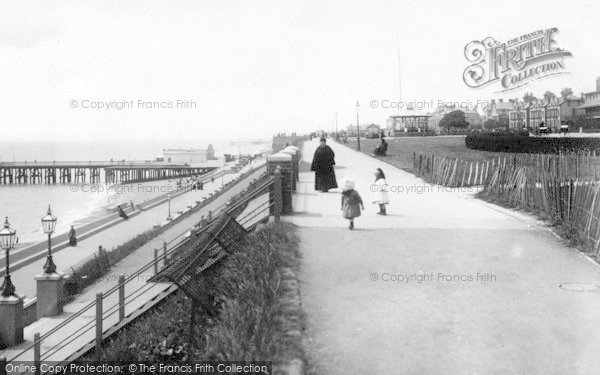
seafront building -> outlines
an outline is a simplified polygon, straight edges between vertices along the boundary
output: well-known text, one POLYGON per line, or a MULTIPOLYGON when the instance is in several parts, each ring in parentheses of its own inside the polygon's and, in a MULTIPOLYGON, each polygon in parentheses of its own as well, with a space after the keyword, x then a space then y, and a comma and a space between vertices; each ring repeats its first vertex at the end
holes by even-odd
POLYGON ((514 110, 514 100, 504 101, 502 98, 497 101, 493 98, 490 103, 483 108, 483 122, 491 119, 496 121, 505 120, 510 118, 510 112, 514 110))
POLYGON ((596 80, 596 90, 591 92, 586 93, 582 93, 582 99, 583 103, 577 108, 581 111, 581 115, 582 115, 589 119, 600 119, 600 76, 596 80))
POLYGON ((369 138, 377 138, 380 136, 381 132, 380 126, 375 124, 371 124, 366 127, 366 137, 369 138))
POLYGON ((210 160, 215 160, 215 154, 212 145, 209 145, 207 149, 163 149, 163 154, 164 162, 169 163, 181 164, 204 163, 210 160))
POLYGON ((208 145, 207 149, 163 149, 163 158, 158 158, 157 161, 161 161, 168 164, 185 164, 192 167, 205 166, 222 166, 224 163, 224 159, 215 157, 215 151, 212 145, 208 145))
POLYGON ((588 93, 582 93, 580 97, 573 95, 570 89, 564 89, 560 97, 555 97, 551 96, 540 99, 532 97, 527 101, 517 99, 511 100, 512 108, 509 112, 509 127, 512 129, 518 129, 527 128, 534 131, 538 130, 542 122, 553 132, 558 132, 565 125, 574 125, 577 119, 588 119, 596 122, 600 117, 600 76, 596 80, 596 90, 588 93))
POLYGON ((404 133, 411 132, 425 132, 429 130, 428 124, 430 115, 424 112, 415 110, 411 107, 408 107, 407 109, 395 115, 390 116, 387 121, 387 126, 386 128, 388 136, 400 136, 404 133))

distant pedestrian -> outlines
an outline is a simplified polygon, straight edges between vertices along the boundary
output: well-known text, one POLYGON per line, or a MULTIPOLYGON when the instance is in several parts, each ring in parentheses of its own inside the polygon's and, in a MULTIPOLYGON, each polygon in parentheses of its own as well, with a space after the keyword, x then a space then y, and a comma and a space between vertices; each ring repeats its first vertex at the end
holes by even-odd
POLYGON ((330 189, 338 187, 334 171, 335 159, 335 155, 332 149, 326 144, 326 138, 320 138, 320 144, 315 151, 310 169, 315 172, 315 190, 321 190, 322 192, 326 192, 330 189))
POLYGON ((73 247, 77 246, 77 243, 76 232, 74 228, 74 226, 71 226, 68 236, 69 240, 69 244, 72 248, 73 247))
POLYGON ((134 200, 130 200, 130 206, 132 211, 136 210, 135 209, 133 201, 134 200))
POLYGON ((211 178, 211 183, 214 183, 214 177, 211 178))
POLYGON ((385 175, 381 168, 377 168, 375 175, 374 194, 374 198, 373 203, 379 205, 380 210, 377 214, 386 216, 386 205, 389 204, 388 188, 385 175))
POLYGON ((119 216, 126 220, 129 218, 128 216, 122 208, 120 204, 117 208, 118 210, 119 216))
POLYGON ((361 209, 364 210, 364 207, 362 199, 359 194, 355 189, 354 191, 355 183, 348 179, 345 179, 342 184, 342 198, 341 202, 342 206, 343 217, 350 221, 349 226, 350 230, 354 229, 354 218, 361 216, 361 209))
POLYGON ((387 156, 386 152, 387 152, 388 145, 384 138, 381 138, 381 144, 376 148, 374 150, 372 154, 374 156, 387 156))

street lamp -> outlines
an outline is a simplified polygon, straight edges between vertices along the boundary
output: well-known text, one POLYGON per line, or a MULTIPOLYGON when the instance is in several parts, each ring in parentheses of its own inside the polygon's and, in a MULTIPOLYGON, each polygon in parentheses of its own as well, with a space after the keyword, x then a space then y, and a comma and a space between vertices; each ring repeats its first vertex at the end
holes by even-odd
POLYGON ((50 205, 49 204, 47 214, 41 219, 44 232, 48 235, 48 253, 46 262, 43 268, 45 273, 48 274, 56 273, 56 266, 54 262, 53 262, 51 246, 51 236, 55 229, 57 219, 52 213, 50 205))
POLYGON ((18 241, 16 237, 16 230, 11 228, 7 217, 6 218, 3 229, 0 232, 0 249, 5 250, 6 270, 4 280, 2 287, 2 297, 9 297, 15 295, 15 287, 12 283, 10 274, 10 270, 9 255, 16 242, 18 241))
POLYGON ((357 122, 357 150, 360 151, 360 136, 359 117, 359 104, 358 100, 356 104, 357 122))
POLYGON ((171 221, 172 220, 171 213, 171 194, 169 194, 167 195, 168 199, 168 214, 167 221, 171 221))
POLYGON ((338 115, 339 114, 335 113, 335 128, 336 138, 335 136, 336 141, 339 141, 338 124, 338 115))

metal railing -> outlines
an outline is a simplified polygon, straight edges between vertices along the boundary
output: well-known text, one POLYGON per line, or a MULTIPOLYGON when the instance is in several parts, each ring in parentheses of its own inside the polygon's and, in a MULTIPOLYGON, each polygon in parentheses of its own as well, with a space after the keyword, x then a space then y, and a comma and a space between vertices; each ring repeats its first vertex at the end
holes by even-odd
MULTIPOLYGON (((102 326, 102 322, 116 313, 120 314, 117 325, 125 319, 126 307, 156 285, 152 283, 144 283, 125 297, 125 286, 134 280, 138 279, 143 273, 152 268, 156 275, 159 271, 159 264, 168 265, 171 257, 175 254, 184 246, 190 238, 186 234, 192 231, 196 234, 200 234, 210 228, 212 224, 216 222, 221 214, 230 214, 242 209, 258 196, 263 195, 273 187, 274 192, 273 197, 259 204, 238 220, 247 224, 257 217, 259 220, 270 215, 270 208, 275 206, 275 219, 279 221, 280 208, 278 212, 276 207, 281 207, 281 202, 276 201, 281 199, 281 193, 277 194, 277 188, 281 189, 280 175, 278 170, 274 176, 262 175, 260 180, 252 186, 239 194, 231 200, 222 204, 215 209, 210 211, 207 220, 199 223, 176 236, 168 242, 163 242, 163 252, 160 256, 158 249, 154 249, 154 259, 140 267, 137 271, 128 276, 121 275, 116 285, 104 293, 97 293, 95 301, 88 303, 61 323, 42 335, 36 332, 33 342, 8 360, 0 359, 0 367, 5 368, 6 362, 12 362, 22 357, 28 352, 33 350, 36 363, 48 358, 93 329, 102 326), (41 353, 41 343, 96 306, 96 319, 88 322, 73 332, 59 344, 49 349, 45 353, 41 353), (118 302, 110 306, 105 310, 99 307, 110 296, 118 292, 119 294, 118 302)), ((105 330, 97 329, 95 343, 102 342, 104 334, 105 330)), ((72 355, 66 359, 61 361, 64 365, 76 359, 72 355)), ((92 343, 87 343, 82 348, 92 343)))

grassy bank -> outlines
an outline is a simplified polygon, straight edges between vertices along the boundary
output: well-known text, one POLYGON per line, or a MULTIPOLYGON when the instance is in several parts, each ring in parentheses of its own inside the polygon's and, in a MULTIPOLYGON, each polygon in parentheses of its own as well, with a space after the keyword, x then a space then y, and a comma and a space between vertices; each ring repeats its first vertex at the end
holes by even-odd
POLYGON ((72 272, 67 279, 64 285, 64 290, 63 297, 66 304, 85 288, 93 284, 109 273, 112 267, 125 258, 161 234, 166 229, 163 227, 159 227, 147 231, 138 235, 132 239, 108 251, 102 248, 90 259, 72 268, 72 272))
MULTIPOLYGON (((273 361, 274 365, 283 365, 296 358, 304 359, 301 341, 303 318, 300 309, 297 281, 295 275, 299 267, 298 239, 295 234, 296 227, 288 223, 271 224, 249 235, 248 244, 240 251, 231 255, 219 264, 204 273, 210 303, 197 309, 191 314, 191 301, 181 291, 106 342, 100 358, 110 361, 140 361, 161 362, 173 360, 199 361, 204 360, 236 360, 273 361)), ((97 359, 95 353, 89 353, 83 360, 97 359)))
MULTIPOLYGON (((413 153, 422 154, 431 154, 453 158, 458 158, 465 161, 473 162, 490 161, 500 156, 506 156, 506 153, 486 152, 466 148, 464 136, 433 136, 429 137, 406 137, 386 140, 389 144, 386 157, 376 157, 403 170, 413 173, 413 153)), ((361 139, 361 152, 369 154, 382 142, 378 139, 361 139)), ((356 139, 348 141, 345 145, 356 150, 356 139)))

